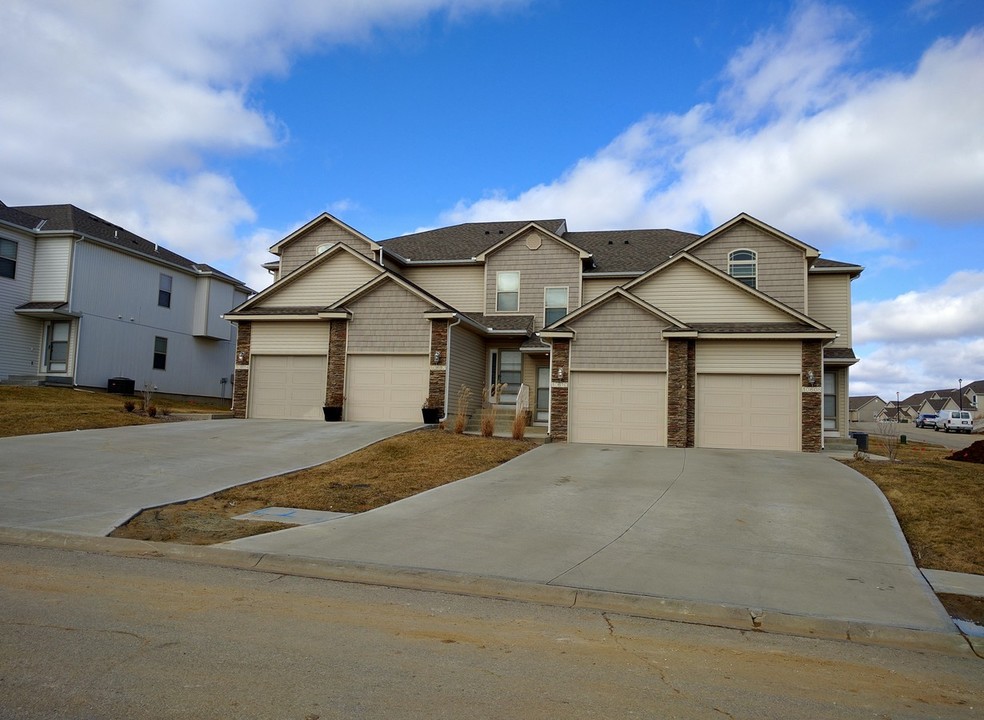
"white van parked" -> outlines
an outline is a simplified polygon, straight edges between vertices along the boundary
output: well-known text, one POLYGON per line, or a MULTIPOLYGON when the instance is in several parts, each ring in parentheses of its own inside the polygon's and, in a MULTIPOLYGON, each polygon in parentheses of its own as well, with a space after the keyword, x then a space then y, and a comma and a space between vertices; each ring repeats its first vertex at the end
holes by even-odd
POLYGON ((974 424, 970 411, 962 410, 943 410, 938 415, 934 430, 938 430, 942 429, 946 432, 965 432, 969 434, 973 432, 974 424))

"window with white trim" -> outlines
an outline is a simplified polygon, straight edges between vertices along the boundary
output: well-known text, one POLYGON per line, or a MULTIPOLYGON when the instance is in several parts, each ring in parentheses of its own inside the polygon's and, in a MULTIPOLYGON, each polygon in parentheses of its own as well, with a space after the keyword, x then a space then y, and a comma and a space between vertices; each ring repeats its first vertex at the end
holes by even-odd
POLYGON ((757 288, 757 256, 754 250, 740 249, 731 252, 729 255, 729 274, 737 280, 752 288, 757 288))
POLYGON ((17 243, 14 241, 0 238, 0 277, 10 278, 11 279, 15 278, 16 271, 17 249, 17 243))
POLYGON ((161 273, 159 277, 159 284, 158 305, 161 307, 170 308, 171 304, 172 284, 173 281, 172 276, 161 273))
POLYGON ((332 248, 336 243, 334 242, 325 242, 327 243, 322 243, 317 246, 316 251, 316 255, 322 254, 332 248))
POLYGON ((548 326, 565 316, 568 312, 569 292, 569 287, 546 287, 544 290, 544 326, 548 326))
POLYGON ((517 312, 519 308, 520 271, 499 271, 496 276, 496 312, 517 312))
POLYGON ((159 337, 155 337, 153 360, 153 368, 157 370, 166 370, 167 346, 167 338, 158 336, 159 337))

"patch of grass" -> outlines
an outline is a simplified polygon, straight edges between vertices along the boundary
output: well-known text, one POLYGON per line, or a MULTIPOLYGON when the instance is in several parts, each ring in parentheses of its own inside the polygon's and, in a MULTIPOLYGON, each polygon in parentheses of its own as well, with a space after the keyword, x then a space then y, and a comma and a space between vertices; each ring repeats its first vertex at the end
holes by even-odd
MULTIPOLYGON (((925 568, 980 574, 984 574, 984 534, 981 529, 981 519, 984 515, 984 465, 945 460, 954 451, 937 446, 920 443, 898 445, 897 463, 853 460, 844 462, 870 479, 882 490, 895 512, 917 564, 925 568)), ((870 453, 877 455, 885 454, 884 443, 879 437, 870 437, 870 453)))
POLYGON ((113 532, 111 536, 196 544, 209 544, 281 529, 287 525, 233 520, 234 516, 273 506, 352 513, 363 512, 493 468, 535 447, 535 442, 470 436, 435 430, 422 430, 390 438, 334 461, 312 468, 232 488, 199 500, 147 510, 113 532))
MULTIPOLYGON (((127 399, 119 395, 66 388, 6 386, 0 386, 0 437, 8 437, 44 433, 136 425, 154 424, 162 421, 127 411, 123 404, 127 399)), ((215 412, 229 409, 228 401, 215 400, 195 402, 189 401, 169 403, 170 412, 215 412)))

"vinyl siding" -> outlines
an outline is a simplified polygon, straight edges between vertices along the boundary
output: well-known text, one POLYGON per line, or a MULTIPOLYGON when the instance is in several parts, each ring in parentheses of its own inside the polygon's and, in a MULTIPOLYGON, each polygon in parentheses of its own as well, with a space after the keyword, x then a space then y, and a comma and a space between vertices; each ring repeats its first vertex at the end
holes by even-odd
POLYGON ((757 289, 801 312, 805 311, 806 260, 803 251, 750 224, 742 222, 692 251, 692 254, 728 274, 728 257, 731 251, 739 249, 749 249, 757 252, 757 289))
POLYGON ((282 249, 278 279, 284 277, 315 257, 317 253, 317 247, 324 243, 342 243, 371 259, 373 255, 370 245, 363 239, 352 235, 349 231, 330 221, 324 221, 282 249))
POLYGON ((809 297, 809 313, 811 317, 837 331, 840 335, 832 343, 832 347, 852 347, 851 329, 852 323, 850 301, 851 297, 850 276, 845 274, 817 275, 808 276, 809 297))
POLYGON ((383 283, 372 291, 349 305, 352 315, 348 330, 348 353, 376 352, 405 354, 410 353, 428 353, 430 344, 430 321, 422 316, 431 306, 393 282, 389 281, 383 283))
POLYGON ((577 334, 571 345, 571 369, 642 370, 655 370, 662 371, 666 369, 666 343, 661 337, 661 331, 666 327, 665 323, 621 297, 616 297, 570 324, 577 334))
POLYGON ((802 366, 802 344, 798 341, 742 341, 723 340, 698 342, 696 349, 696 373, 746 374, 800 374, 802 366))
POLYGON ((537 330, 543 327, 544 302, 544 287, 568 287, 568 306, 570 310, 580 306, 580 261, 576 252, 538 232, 542 239, 542 243, 538 250, 531 250, 525 245, 528 234, 523 235, 487 257, 485 280, 486 293, 485 302, 486 307, 485 314, 511 314, 534 315, 537 330), (496 276, 499 271, 520 271, 519 309, 518 313, 500 313, 496 311, 496 276))
POLYGON ((681 260, 630 289, 636 296, 685 323, 712 322, 788 322, 791 318, 786 313, 724 280, 685 260, 681 260))
POLYGON ((14 315, 14 309, 30 300, 33 272, 35 243, 33 238, 25 238, 12 232, 3 231, 3 237, 17 243, 17 261, 14 278, 0 277, 0 353, 0 380, 13 375, 33 375, 38 371, 43 321, 14 315))
POLYGON ((343 251, 340 251, 317 266, 288 282, 282 287, 260 301, 261 305, 274 307, 295 306, 328 306, 366 283, 382 272, 382 268, 376 269, 343 251))
POLYGON ((582 284, 582 305, 587 303, 604 294, 613 288, 621 285, 629 280, 626 278, 614 278, 590 279, 584 278, 582 284))
POLYGON ((230 308, 235 307, 245 299, 243 293, 236 292, 231 284, 219 281, 214 278, 205 277, 197 278, 193 335, 216 339, 229 340, 234 338, 235 330, 234 325, 221 319, 221 314, 227 312, 230 308))
POLYGON ((481 265, 469 266, 437 267, 411 267, 401 271, 406 278, 453 307, 464 312, 483 313, 484 302, 483 297, 483 285, 484 271, 481 265))
POLYGON ((265 355, 328 355, 330 324, 326 321, 271 322, 253 321, 251 333, 251 353, 265 355))
POLYGON ((67 301, 71 260, 72 238, 44 238, 36 242, 31 300, 36 302, 53 301, 67 301))
POLYGON ((458 394, 462 386, 470 387, 471 393, 466 412, 471 415, 479 411, 482 403, 483 392, 486 382, 486 347, 483 339, 471 332, 458 326, 453 326, 450 331, 451 345, 448 379, 448 399, 446 407, 448 416, 454 416, 458 410, 458 394))

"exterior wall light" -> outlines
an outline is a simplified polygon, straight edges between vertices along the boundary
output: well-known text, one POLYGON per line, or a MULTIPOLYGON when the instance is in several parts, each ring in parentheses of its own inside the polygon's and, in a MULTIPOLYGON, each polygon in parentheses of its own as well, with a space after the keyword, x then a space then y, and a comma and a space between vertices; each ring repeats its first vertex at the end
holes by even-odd
POLYGON ((238 351, 237 354, 236 359, 237 357, 237 362, 241 364, 245 362, 246 357, 246 353, 243 351, 238 351))
POLYGON ((441 353, 439 350, 434 352, 434 357, 433 355, 434 363, 435 364, 439 364, 441 360, 441 353))

